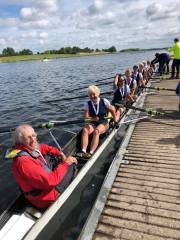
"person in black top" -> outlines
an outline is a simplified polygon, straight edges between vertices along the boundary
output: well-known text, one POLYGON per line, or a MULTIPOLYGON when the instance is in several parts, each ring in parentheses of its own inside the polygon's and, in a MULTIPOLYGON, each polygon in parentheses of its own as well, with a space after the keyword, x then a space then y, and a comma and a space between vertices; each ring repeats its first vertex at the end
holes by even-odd
POLYGON ((160 77, 164 72, 165 74, 165 69, 166 67, 166 71, 167 75, 169 73, 169 69, 170 55, 167 53, 156 53, 155 56, 154 60, 151 61, 151 64, 154 64, 159 63, 159 67, 158 72, 160 73, 160 77))

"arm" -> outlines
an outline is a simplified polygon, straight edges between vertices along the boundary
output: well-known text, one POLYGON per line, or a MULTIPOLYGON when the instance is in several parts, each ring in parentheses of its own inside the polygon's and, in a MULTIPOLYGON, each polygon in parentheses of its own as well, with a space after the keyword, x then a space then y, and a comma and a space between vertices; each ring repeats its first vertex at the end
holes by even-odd
POLYGON ((134 102, 134 100, 130 93, 130 89, 128 85, 126 85, 127 89, 127 93, 126 98, 127 101, 134 102))
POLYGON ((108 111, 112 114, 114 122, 117 122, 115 109, 114 106, 110 105, 108 110, 110 110, 108 111))
POLYGON ((168 52, 174 52, 174 44, 172 47, 168 49, 168 52))
POLYGON ((128 93, 126 97, 126 99, 129 103, 130 100, 130 102, 134 102, 134 100, 130 93, 128 93))
POLYGON ((136 91, 137 85, 136 80, 133 80, 133 86, 131 90, 131 94, 134 95, 135 93, 135 89, 136 91))
POLYGON ((114 91, 117 87, 118 79, 118 75, 117 73, 114 79, 113 85, 113 89, 114 91))
POLYGON ((90 117, 89 112, 88 110, 85 110, 83 114, 83 117, 86 118, 90 117))
POLYGON ((155 64, 159 62, 159 60, 160 59, 156 58, 150 62, 152 63, 150 64, 155 64))
POLYGON ((31 187, 33 188, 43 190, 48 190, 52 188, 58 184, 64 177, 67 172, 68 168, 68 163, 64 162, 63 162, 57 166, 57 168, 53 171, 49 173, 44 169, 40 163, 31 157, 29 156, 22 156, 15 160, 15 170, 16 168, 18 173, 24 181, 29 182, 29 185, 33 186, 31 187))
POLYGON ((60 150, 55 147, 50 146, 46 144, 40 144, 40 150, 42 154, 42 155, 49 154, 47 153, 59 156, 63 159, 61 160, 65 160, 66 159, 66 155, 60 150))
POLYGON ((73 156, 68 156, 68 157, 60 150, 55 147, 50 146, 46 144, 41 144, 40 146, 40 150, 43 156, 44 155, 47 153, 48 153, 59 156, 63 159, 62 160, 68 163, 68 165, 71 165, 73 163, 77 164, 77 162, 76 158, 72 157, 73 156))
POLYGON ((85 118, 89 118, 90 117, 89 110, 88 102, 86 101, 84 104, 84 110, 83 117, 85 118))

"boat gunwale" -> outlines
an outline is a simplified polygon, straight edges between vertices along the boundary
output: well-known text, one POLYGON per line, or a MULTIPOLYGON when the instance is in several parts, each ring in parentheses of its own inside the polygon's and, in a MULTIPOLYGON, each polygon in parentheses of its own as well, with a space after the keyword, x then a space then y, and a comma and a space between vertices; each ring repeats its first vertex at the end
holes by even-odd
MULTIPOLYGON (((136 124, 136 122, 129 126, 121 144, 108 170, 98 195, 89 215, 78 238, 78 240, 82 240, 86 239, 87 240, 91 240, 95 231, 100 218, 102 212, 104 208, 110 191, 120 165, 123 163, 123 159, 124 155, 126 152, 127 147, 133 132, 136 124)), ((142 100, 141 104, 136 104, 141 108, 144 103, 145 99, 147 95, 147 93, 143 92, 139 97, 139 101, 142 100)), ((131 112, 134 109, 130 109, 131 112)), ((140 116, 140 111, 139 114, 140 116)))

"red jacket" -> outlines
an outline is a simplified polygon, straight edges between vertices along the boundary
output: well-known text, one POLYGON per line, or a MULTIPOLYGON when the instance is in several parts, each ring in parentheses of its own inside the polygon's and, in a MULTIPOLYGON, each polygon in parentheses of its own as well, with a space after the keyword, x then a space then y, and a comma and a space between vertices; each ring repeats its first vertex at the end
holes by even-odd
MULTIPOLYGON (((12 168, 13 174, 20 188, 24 192, 28 192, 34 189, 38 189, 42 191, 38 196, 33 196, 31 195, 25 196, 33 205, 39 208, 47 208, 50 204, 56 200, 58 193, 54 188, 63 178, 67 172, 68 168, 68 164, 65 162, 63 162, 56 167, 52 172, 48 173, 42 165, 37 160, 30 156, 18 156, 13 159, 12 168)), ((45 144, 40 144, 39 149, 43 155, 48 154, 46 153, 51 153, 55 155, 60 155, 61 153, 57 148, 49 146, 45 144)), ((23 150, 30 153, 30 151, 22 145, 15 146, 17 150, 18 149, 23 150)), ((41 158, 37 158, 43 161, 45 161, 41 158)))

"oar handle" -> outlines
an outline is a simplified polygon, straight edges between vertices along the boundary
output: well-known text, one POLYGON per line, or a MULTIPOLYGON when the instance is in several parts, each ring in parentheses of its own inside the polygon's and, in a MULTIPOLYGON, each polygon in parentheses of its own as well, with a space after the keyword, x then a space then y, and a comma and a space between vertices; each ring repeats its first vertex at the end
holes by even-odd
POLYGON ((133 109, 139 111, 144 112, 152 116, 166 115, 165 114, 164 112, 157 111, 156 109, 152 109, 140 108, 133 106, 127 105, 128 110, 129 109, 133 109))
MULTIPOLYGON (((114 117, 110 116, 105 116, 107 117, 104 117, 100 118, 102 117, 98 118, 101 120, 102 119, 112 119, 114 117)), ((92 117, 88 117, 83 119, 86 121, 94 121, 92 117)))
POLYGON ((167 91, 171 91, 175 92, 175 89, 164 88, 156 87, 149 87, 143 86, 139 88, 149 89, 152 89, 160 91, 163 90, 167 91))
POLYGON ((48 123, 42 123, 35 127, 33 128, 45 128, 50 129, 54 127, 55 127, 56 123, 54 122, 49 121, 48 123))

